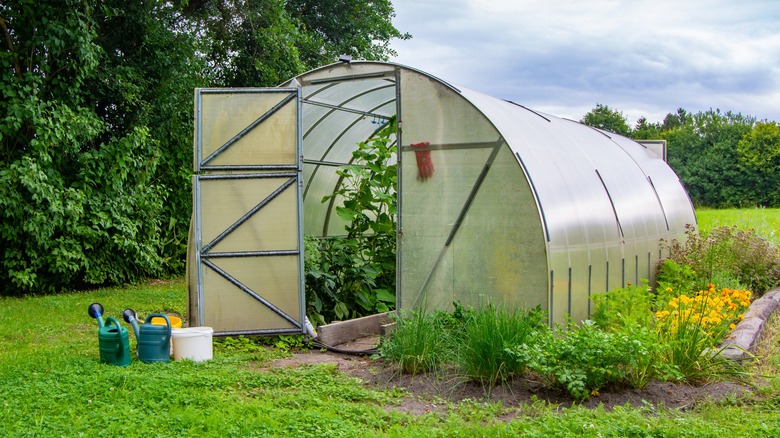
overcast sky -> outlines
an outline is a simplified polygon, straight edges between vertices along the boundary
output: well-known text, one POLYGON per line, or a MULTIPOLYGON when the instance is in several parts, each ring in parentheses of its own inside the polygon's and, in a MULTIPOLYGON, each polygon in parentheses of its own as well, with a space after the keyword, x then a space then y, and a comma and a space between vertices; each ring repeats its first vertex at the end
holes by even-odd
POLYGON ((681 107, 693 113, 717 108, 780 122, 780 0, 392 0, 397 15, 392 23, 401 31, 411 33, 413 38, 407 41, 394 40, 391 47, 399 53, 391 61, 420 69, 448 82, 558 116, 579 120, 598 103, 624 112, 631 127, 641 115, 653 123, 681 107))

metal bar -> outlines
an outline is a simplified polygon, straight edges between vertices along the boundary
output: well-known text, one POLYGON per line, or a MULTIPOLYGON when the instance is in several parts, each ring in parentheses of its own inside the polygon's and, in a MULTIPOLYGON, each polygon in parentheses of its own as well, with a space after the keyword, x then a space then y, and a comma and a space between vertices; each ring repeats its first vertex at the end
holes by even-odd
POLYGON ((553 328, 554 322, 554 270, 550 270, 550 274, 549 305, 549 322, 550 328, 553 328))
POLYGON ((218 174, 198 175, 199 180, 228 180, 251 179, 293 178, 297 177, 297 172, 279 172, 277 173, 272 173, 260 174, 256 173, 250 174, 218 174))
POLYGON ((365 79, 379 78, 386 77, 390 71, 384 72, 369 73, 356 75, 348 75, 336 77, 319 79, 314 79, 306 82, 313 85, 329 83, 336 82, 342 82, 354 80, 365 79))
POLYGON ((333 109, 337 111, 341 111, 360 115, 364 117, 372 117, 372 118, 388 120, 393 117, 380 114, 341 106, 332 104, 305 99, 304 103, 315 106, 318 106, 333 109))
POLYGON ((442 144, 432 144, 422 147, 402 146, 400 150, 404 152, 417 151, 415 152, 423 151, 446 150, 476 149, 483 148, 495 148, 495 142, 468 142, 466 143, 442 144))
POLYGON ((202 243, 202 208, 199 177, 193 175, 194 201, 194 229, 196 274, 197 278, 196 293, 197 316, 199 325, 204 325, 205 312, 203 304, 204 302, 204 291, 203 268, 201 263, 202 243))
POLYGON ((301 251, 297 250, 282 250, 260 251, 249 251, 227 252, 221 252, 202 254, 201 258, 205 259, 218 258, 228 258, 251 257, 285 256, 294 255, 299 255, 301 251))
POLYGON ((293 93, 296 91, 296 87, 276 87, 272 88, 250 87, 239 87, 235 88, 205 88, 197 90, 202 94, 255 94, 278 93, 293 93))
POLYGON ((268 329, 256 330, 230 331, 216 332, 212 335, 216 337, 227 336, 241 336, 264 335, 275 335, 294 334, 298 334, 302 332, 303 327, 298 328, 288 329, 268 329))
POLYGON ((211 248, 221 241, 250 218, 261 209, 274 199, 285 190, 296 182, 296 178, 291 178, 286 181, 278 188, 245 214, 213 240, 203 247, 202 251, 204 253, 208 252, 211 248))
POLYGON ((615 204, 613 200, 605 182, 597 169, 594 169, 607 195, 612 208, 613 213, 615 218, 619 233, 621 240, 624 236, 622 227, 616 208, 615 204))
POLYGON ((542 223, 546 238, 548 244, 551 240, 548 225, 546 220, 546 216, 542 204, 538 201, 536 188, 532 178, 528 174, 527 169, 519 153, 516 153, 515 155, 528 181, 541 216, 542 223))
POLYGON ((301 323, 301 332, 305 334, 306 331, 304 322, 307 320, 306 311, 305 282, 304 257, 305 247, 304 235, 303 198, 302 194, 303 186, 303 169, 302 130, 303 118, 302 114, 303 100, 302 88, 298 88, 296 104, 296 165, 297 169, 296 186, 296 204, 297 210, 296 214, 298 231, 298 274, 299 316, 301 323))
POLYGON ((667 232, 670 231, 670 228, 666 212, 665 211, 663 204, 654 184, 650 176, 648 174, 647 178, 648 182, 649 182, 654 194, 661 209, 664 219, 667 232))
POLYGON ((274 114, 297 96, 297 93, 291 93, 245 128, 207 157, 202 161, 201 166, 205 165, 238 141, 260 124, 274 114))
POLYGON ((264 305, 275 313, 295 326, 300 327, 301 325, 290 316, 260 296, 242 283, 220 268, 208 260, 203 260, 202 263, 209 267, 232 284, 258 301, 264 305))
POLYGON ((248 170, 263 171, 271 171, 296 170, 296 165, 203 165, 200 169, 204 171, 244 171, 248 170))

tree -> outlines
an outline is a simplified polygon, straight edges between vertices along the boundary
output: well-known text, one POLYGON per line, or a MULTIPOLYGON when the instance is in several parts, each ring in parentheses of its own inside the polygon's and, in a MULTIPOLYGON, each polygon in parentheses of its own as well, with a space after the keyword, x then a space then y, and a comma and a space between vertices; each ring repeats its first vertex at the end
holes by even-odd
POLYGON ((737 147, 737 154, 739 161, 753 178, 754 194, 754 205, 773 206, 780 205, 780 126, 775 122, 764 121, 756 124, 751 131, 744 135, 739 141, 737 147))
POLYGON ((121 283, 160 272, 162 261, 159 244, 161 189, 153 180, 158 160, 155 143, 148 128, 132 121, 139 119, 139 114, 123 103, 137 104, 134 93, 141 78, 129 70, 104 70, 108 52, 98 44, 101 23, 117 16, 116 10, 105 3, 77 3, 66 9, 59 0, 23 0, 0 7, 5 45, 0 55, 4 65, 14 66, 0 72, 0 93, 5 104, 0 107, 0 144, 3 151, 0 172, 0 264, 0 295, 45 292, 91 284, 121 283), (111 93, 122 98, 111 100, 105 93, 116 85, 125 94, 111 93))
POLYGON ((64 1, 60 0, 20 0, 0 3, 0 61, 6 68, 0 71, 0 261, 0 295, 55 291, 65 288, 128 282, 148 276, 182 273, 191 205, 193 88, 215 86, 264 86, 277 84, 351 46, 357 56, 378 59, 390 53, 388 42, 400 33, 390 24, 392 12, 389 1, 343 0, 321 5, 279 0, 150 0, 142 2, 115 0, 64 1), (347 14, 351 19, 347 33, 332 25, 338 18, 327 14, 347 14), (307 10, 321 15, 309 18, 307 10))
POLYGON ((626 136, 630 135, 630 129, 626 121, 625 115, 621 112, 611 109, 606 105, 597 104, 595 108, 589 112, 580 120, 583 124, 615 133, 626 136))

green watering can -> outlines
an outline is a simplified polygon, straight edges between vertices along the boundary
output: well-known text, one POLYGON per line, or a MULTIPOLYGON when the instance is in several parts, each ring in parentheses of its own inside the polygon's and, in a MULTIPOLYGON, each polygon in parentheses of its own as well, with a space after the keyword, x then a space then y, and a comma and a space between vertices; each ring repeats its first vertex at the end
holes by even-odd
POLYGON ((134 330, 137 341, 137 353, 139 360, 145 363, 160 362, 169 362, 171 351, 170 345, 171 335, 171 324, 167 314, 157 313, 148 315, 144 323, 139 327, 136 312, 132 309, 124 309, 123 316, 124 320, 132 325, 134 330), (153 317, 160 317, 164 318, 166 322, 166 326, 152 324, 151 322, 153 317))
POLYGON ((130 355, 129 336, 127 330, 121 326, 118 320, 112 317, 107 317, 105 324, 102 317, 103 311, 103 306, 98 303, 92 303, 88 309, 88 314, 97 320, 99 328, 98 333, 100 361, 108 364, 120 366, 126 366, 130 364, 131 359, 130 355))

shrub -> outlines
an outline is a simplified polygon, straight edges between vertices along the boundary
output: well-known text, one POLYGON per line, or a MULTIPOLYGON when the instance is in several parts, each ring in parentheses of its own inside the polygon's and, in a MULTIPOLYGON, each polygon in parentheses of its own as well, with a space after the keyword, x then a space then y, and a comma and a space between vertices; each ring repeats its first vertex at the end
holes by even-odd
MULTIPOLYGON (((693 228, 688 228, 686 242, 672 241, 668 246, 670 253, 669 259, 680 265, 688 265, 695 275, 695 287, 691 290, 706 289, 707 283, 713 283, 717 279, 729 278, 759 295, 780 283, 780 250, 769 241, 751 231, 738 229, 734 226, 714 227, 707 235, 699 233, 693 228)), ((675 273, 665 272, 670 267, 662 262, 659 272, 659 281, 675 277, 675 273)))
POLYGON ((540 331, 535 338, 533 344, 523 344, 505 350, 519 361, 527 363, 528 368, 538 374, 549 386, 563 390, 580 400, 585 400, 607 385, 628 382, 627 371, 638 354, 641 343, 624 333, 603 331, 599 329, 593 321, 585 321, 581 326, 569 325, 565 331, 560 327, 555 334, 551 331, 540 331))
POLYGON ((592 316, 593 321, 601 328, 606 329, 637 325, 648 328, 652 323, 652 308, 654 297, 645 279, 640 285, 629 285, 624 288, 620 288, 604 293, 591 295, 595 307, 592 316))

